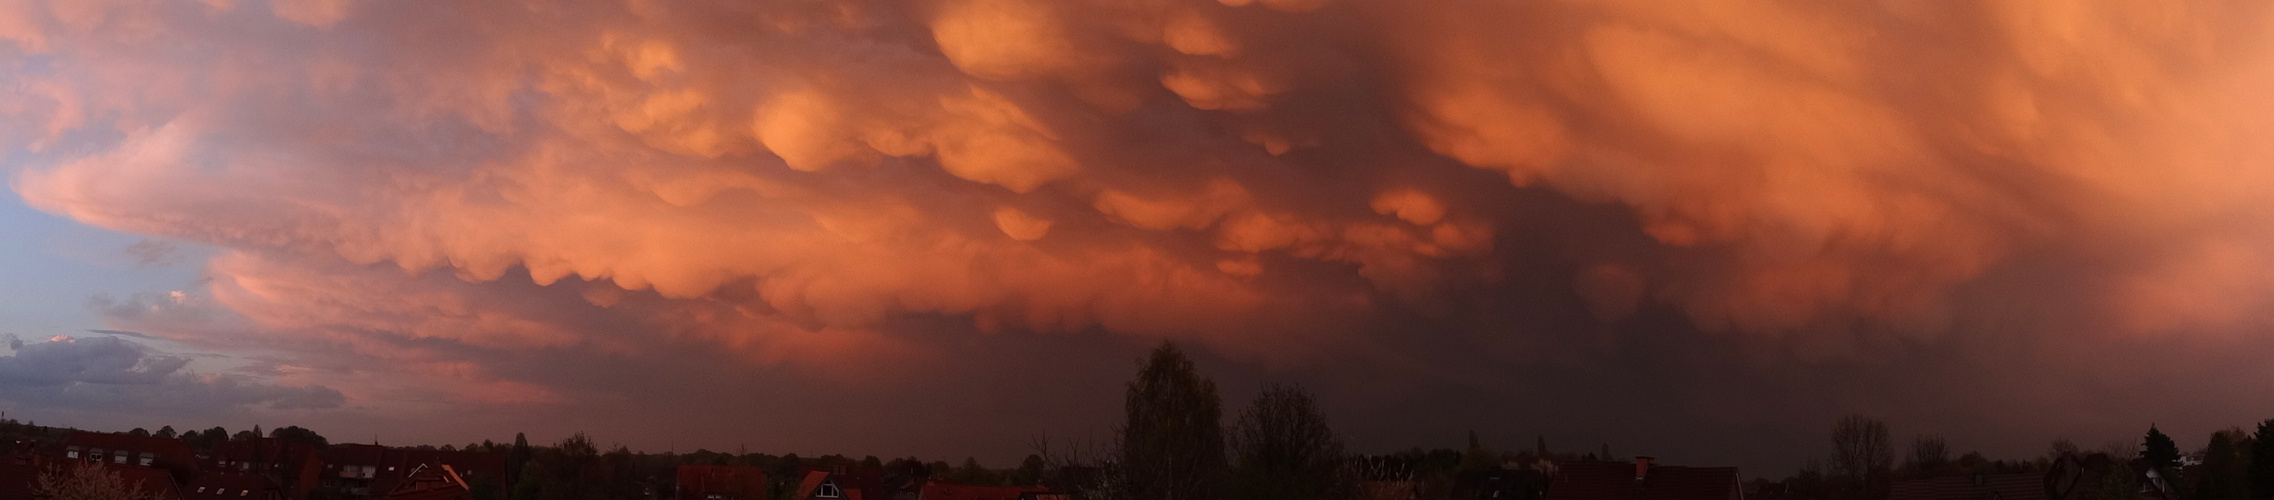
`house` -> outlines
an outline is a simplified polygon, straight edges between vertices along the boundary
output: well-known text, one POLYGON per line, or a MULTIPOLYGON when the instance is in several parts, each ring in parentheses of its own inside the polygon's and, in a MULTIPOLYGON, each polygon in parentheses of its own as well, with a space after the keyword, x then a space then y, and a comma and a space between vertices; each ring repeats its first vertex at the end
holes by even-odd
POLYGON ((189 477, 201 471, 196 454, 184 440, 80 431, 72 431, 64 441, 60 457, 65 459, 162 468, 176 477, 189 477))
POLYGON ((262 475, 227 473, 213 473, 202 476, 182 487, 182 496, 183 500, 284 500, 284 490, 274 481, 262 475))
POLYGON ((1038 498, 1038 494, 1048 494, 1048 489, 1037 487, 963 485, 936 481, 931 481, 924 484, 916 500, 1024 500, 1038 498))
POLYGON ((320 481, 323 487, 332 489, 350 497, 359 498, 375 494, 373 489, 380 468, 387 464, 386 456, 389 449, 383 446, 367 444, 335 444, 328 447, 321 455, 324 466, 320 481))
POLYGON ((118 475, 127 483, 149 494, 156 499, 182 499, 183 495, 177 485, 175 477, 168 470, 154 467, 132 465, 104 464, 105 468, 118 475))
POLYGON ((322 452, 321 484, 352 498, 376 498, 396 489, 415 471, 423 467, 447 466, 471 491, 489 490, 502 499, 508 491, 507 457, 501 453, 401 448, 391 448, 373 444, 334 444, 322 452))
MULTIPOLYGON (((805 467, 801 469, 799 482, 791 497, 797 499, 846 499, 891 500, 897 497, 893 492, 894 488, 888 487, 884 471, 880 469, 845 465, 836 465, 827 467, 805 467)), ((912 498, 915 492, 912 488, 905 496, 912 498)))
POLYGON ((206 459, 206 470, 223 474, 264 476, 275 481, 285 500, 304 500, 322 481, 323 466, 319 451, 314 445, 306 443, 289 443, 280 439, 255 437, 218 443, 206 459))
POLYGON ((676 468, 675 496, 679 500, 763 500, 768 497, 766 478, 761 467, 735 466, 682 465, 676 468))
POLYGON ((508 480, 508 457, 503 453, 471 451, 445 451, 426 449, 394 448, 385 455, 386 463, 381 466, 374 487, 379 491, 390 490, 419 466, 449 466, 468 487, 477 491, 487 489, 493 491, 499 499, 505 497, 510 485, 508 480))
POLYGON ((1737 469, 1733 467, 1691 467, 1656 465, 1651 457, 1638 457, 1632 462, 1592 461, 1571 461, 1559 462, 1545 491, 1545 500, 1743 500, 1743 491, 1737 469))
POLYGON ((2012 473, 2008 474, 1979 474, 1894 481, 1890 489, 1889 500, 2046 500, 2045 483, 2045 473, 2012 473))
POLYGON ((463 479, 449 465, 421 465, 410 472, 382 497, 387 500, 475 500, 472 490, 463 479))

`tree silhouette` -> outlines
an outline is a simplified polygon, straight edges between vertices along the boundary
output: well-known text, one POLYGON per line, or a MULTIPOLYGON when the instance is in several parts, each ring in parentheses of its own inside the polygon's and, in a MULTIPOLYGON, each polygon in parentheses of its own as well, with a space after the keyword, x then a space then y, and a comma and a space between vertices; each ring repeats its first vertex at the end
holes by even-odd
POLYGON ((1199 500, 1213 497, 1225 468, 1224 442, 1220 421, 1220 400, 1214 382, 1198 375, 1191 360, 1173 344, 1166 343, 1152 351, 1136 379, 1128 383, 1125 405, 1126 420, 1119 433, 1122 472, 1132 498, 1143 500, 1199 500))
POLYGON ((2270 419, 2258 424, 2250 449, 2250 459, 2247 476, 2249 481, 2249 498, 2256 500, 2274 500, 2274 419, 2270 419))
POLYGON ((2215 432, 2210 438, 2205 450, 2198 485, 2193 497, 2202 500, 2244 500, 2249 497, 2248 482, 2249 459, 2242 442, 2248 440, 2247 436, 2240 428, 2215 432))
POLYGON ((1831 435, 1834 452, 1832 464, 1833 479, 1838 482, 1841 500, 1876 500, 1885 498, 1890 480, 1893 459, 1888 430, 1884 422, 1860 415, 1847 415, 1835 423, 1831 435))
POLYGON ((1918 436, 1913 443, 1906 467, 1910 473, 1920 477, 1929 477, 1946 471, 1951 465, 1951 457, 1946 443, 1942 438, 1934 436, 1918 436))
POLYGON ((2148 466, 2163 469, 2167 471, 2177 470, 2180 466, 2180 454, 2175 441, 2151 424, 2151 427, 2145 436, 2140 458, 2144 459, 2148 466))
POLYGON ((1298 500, 1346 498, 1354 492, 1354 485, 1346 484, 1347 476, 1340 473, 1343 445, 1315 404, 1311 395, 1299 387, 1271 385, 1258 395, 1231 429, 1229 442, 1236 460, 1233 469, 1234 484, 1241 499, 1298 500))

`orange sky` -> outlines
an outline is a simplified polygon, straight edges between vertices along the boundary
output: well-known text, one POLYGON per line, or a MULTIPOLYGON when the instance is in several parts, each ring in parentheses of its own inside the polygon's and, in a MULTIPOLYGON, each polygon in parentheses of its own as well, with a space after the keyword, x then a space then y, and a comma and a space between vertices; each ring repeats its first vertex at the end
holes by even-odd
MULTIPOLYGON (((1395 400, 1440 413, 1474 397, 1571 397, 1589 387, 1641 397, 1428 421, 1450 428, 1517 412, 1516 436, 1562 427, 1589 440, 1650 441, 1582 423, 1589 413, 1651 411, 1774 436, 1848 410, 1891 414, 1897 423, 2023 454, 2059 433, 2107 433, 2182 419, 2188 433, 2243 422, 2274 401, 2243 390, 2268 376, 2274 201, 2274 8, 2252 2, 1368 2, 1345 0, 516 1, 409 4, 368 0, 0 1, 1 140, 11 148, 9 185, 28 205, 87 225, 214 249, 183 295, 104 308, 101 326, 255 360, 268 384, 337 389, 348 403, 323 417, 368 426, 492 406, 537 414, 585 405, 644 405, 642 391, 529 366, 601 358, 632 374, 700 350, 712 369, 657 373, 875 397, 872 413, 901 413, 911 391, 1018 393, 995 375, 917 382, 964 366, 1052 356, 1111 381, 1140 347, 1164 339, 1196 345, 1235 378, 1301 380, 1348 393, 1353 407, 1395 400), (1635 370, 1696 382, 1555 376, 1635 370), (2203 384, 2216 397, 2170 395, 2203 384)), ((1084 409, 986 427, 991 435, 1103 425, 1084 409)), ((1408 444, 1387 416, 1359 414, 1360 443, 1408 444)), ((1814 448, 1797 445, 1731 459, 1786 466, 1814 448)), ((1025 446, 948 439, 913 446, 924 451, 1025 446)), ((627 428, 636 411, 576 425, 627 428)), ((651 448, 676 437, 627 430, 651 448)), ((845 430, 905 424, 875 417, 845 430)), ((1664 436, 1693 451, 1720 445, 1664 436)))

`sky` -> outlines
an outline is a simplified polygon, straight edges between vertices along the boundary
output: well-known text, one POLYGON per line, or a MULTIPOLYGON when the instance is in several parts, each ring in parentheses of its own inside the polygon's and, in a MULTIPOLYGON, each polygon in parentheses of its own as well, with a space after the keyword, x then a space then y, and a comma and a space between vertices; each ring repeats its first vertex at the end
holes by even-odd
POLYGON ((1828 426, 1846 413, 1887 420, 1899 444, 1929 434, 2000 459, 2039 457, 2056 437, 2090 446, 2136 441, 2153 424, 2194 449, 2213 431, 2274 416, 2274 147, 2274 6, 2237 0, 2131 3, 1206 0, 906 0, 385 2, 368 0, 0 0, 0 323, 0 407, 9 417, 89 428, 305 426, 338 440, 398 444, 561 438, 575 431, 647 451, 738 450, 1012 462, 1036 447, 1109 444, 1125 383, 1149 348, 1176 342, 1223 388, 1227 420, 1266 383, 1307 387, 1354 451, 1462 446, 1472 430, 1489 446, 1653 456, 1668 464, 1740 466, 1746 475, 1779 477, 1829 452, 1828 426))

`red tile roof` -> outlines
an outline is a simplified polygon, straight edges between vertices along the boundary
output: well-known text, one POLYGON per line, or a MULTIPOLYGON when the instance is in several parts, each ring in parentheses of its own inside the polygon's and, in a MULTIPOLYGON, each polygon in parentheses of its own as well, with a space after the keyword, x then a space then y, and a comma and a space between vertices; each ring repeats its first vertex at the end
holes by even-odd
POLYGON ((767 484, 762 468, 741 466, 721 466, 683 465, 676 468, 678 498, 700 500, 715 494, 727 498, 761 499, 766 497, 767 484))
POLYGON ((213 473, 204 475, 184 486, 182 493, 184 500, 272 500, 283 497, 280 488, 272 481, 263 476, 213 473))
POLYGON ((182 498, 171 473, 166 470, 152 467, 112 464, 105 464, 106 468, 118 474, 126 481, 137 486, 143 491, 151 493, 159 499, 167 499, 178 500, 182 498))
POLYGON ((1737 469, 1728 467, 1685 467, 1651 464, 1641 479, 1637 479, 1637 466, 1630 462, 1586 461, 1560 462, 1545 494, 1545 500, 1741 500, 1741 487, 1737 469))
POLYGON ((0 500, 32 500, 32 488, 40 472, 40 467, 29 464, 0 463, 0 500))

